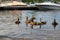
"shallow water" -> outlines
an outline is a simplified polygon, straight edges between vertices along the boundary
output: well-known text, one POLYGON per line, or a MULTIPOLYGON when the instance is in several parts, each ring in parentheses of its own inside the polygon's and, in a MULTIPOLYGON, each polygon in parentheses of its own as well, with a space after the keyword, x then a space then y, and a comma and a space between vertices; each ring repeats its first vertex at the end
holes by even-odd
POLYGON ((40 40, 38 39, 45 40, 60 40, 60 11, 55 10, 51 11, 39 11, 33 10, 35 11, 27 10, 15 10, 11 11, 0 11, 0 35, 3 36, 7 36, 11 38, 34 38, 32 39, 36 38, 34 39, 38 40, 36 39, 40 40), (39 25, 38 26, 34 26, 34 29, 31 29, 29 24, 26 28, 25 20, 27 15, 29 19, 33 16, 37 18, 33 21, 39 22, 41 17, 42 19, 42 21, 46 21, 48 23, 46 25, 42 25, 40 30, 39 25), (54 19, 55 18, 58 24, 54 30, 54 27, 52 25, 52 23, 54 19), (15 24, 15 20, 16 21, 18 17, 19 17, 19 18, 21 22, 19 25, 15 24))

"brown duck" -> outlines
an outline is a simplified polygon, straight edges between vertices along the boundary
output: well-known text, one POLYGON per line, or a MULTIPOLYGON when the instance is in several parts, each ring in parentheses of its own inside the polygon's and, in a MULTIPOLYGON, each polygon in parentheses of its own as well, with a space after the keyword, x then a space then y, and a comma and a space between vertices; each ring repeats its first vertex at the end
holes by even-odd
POLYGON ((56 26, 57 25, 59 24, 57 23, 56 20, 55 18, 53 23, 52 21, 52 24, 55 30, 56 26))
POLYGON ((34 17, 32 17, 29 21, 27 16, 26 15, 26 21, 25 19, 26 27, 29 23, 34 22, 32 21, 36 18, 34 17))
POLYGON ((53 23, 52 21, 52 25, 58 25, 58 23, 57 23, 55 18, 53 23))
POLYGON ((19 17, 17 21, 15 21, 15 24, 20 24, 19 17))

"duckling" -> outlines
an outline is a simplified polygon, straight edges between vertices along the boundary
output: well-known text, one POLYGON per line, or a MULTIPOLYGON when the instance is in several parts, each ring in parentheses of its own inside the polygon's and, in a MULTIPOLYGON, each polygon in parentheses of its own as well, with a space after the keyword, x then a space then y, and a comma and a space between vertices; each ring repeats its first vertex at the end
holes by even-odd
MULTIPOLYGON (((40 17, 40 22, 34 22, 34 20, 33 20, 29 23, 31 26, 32 29, 33 27, 33 25, 40 25, 40 29, 42 24, 43 25, 47 23, 45 22, 41 22, 41 18, 40 17)), ((34 17, 34 19, 35 19, 35 18, 34 17)))
POLYGON ((34 25, 43 25, 47 23, 45 22, 32 22, 29 24, 34 25))
POLYGON ((36 25, 40 25, 40 29, 42 24, 43 25, 41 22, 30 22, 32 23, 28 23, 30 24, 32 29, 33 29, 33 26, 36 25))
POLYGON ((28 16, 26 16, 26 20, 25 21, 27 27, 29 25, 27 24, 31 22, 28 20, 28 16))
POLYGON ((33 20, 36 18, 34 17, 32 17, 29 21, 27 16, 26 15, 26 22, 25 20, 26 26, 30 23, 34 21, 33 20))
POLYGON ((17 21, 15 21, 15 24, 20 24, 19 17, 17 21))
POLYGON ((57 27, 55 26, 59 24, 55 21, 57 20, 55 18, 53 23, 52 21, 52 26, 53 24, 55 30, 55 28, 57 27))

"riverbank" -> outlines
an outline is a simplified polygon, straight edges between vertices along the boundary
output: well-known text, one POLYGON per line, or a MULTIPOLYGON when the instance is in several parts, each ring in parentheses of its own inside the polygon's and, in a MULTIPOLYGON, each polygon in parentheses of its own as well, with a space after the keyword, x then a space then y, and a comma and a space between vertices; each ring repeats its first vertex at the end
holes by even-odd
POLYGON ((38 39, 26 38, 2 38, 4 37, 0 38, 0 40, 36 40, 38 39))
POLYGON ((2 37, 2 39, 0 36, 0 40, 34 40, 36 39, 28 38, 6 38, 2 37))

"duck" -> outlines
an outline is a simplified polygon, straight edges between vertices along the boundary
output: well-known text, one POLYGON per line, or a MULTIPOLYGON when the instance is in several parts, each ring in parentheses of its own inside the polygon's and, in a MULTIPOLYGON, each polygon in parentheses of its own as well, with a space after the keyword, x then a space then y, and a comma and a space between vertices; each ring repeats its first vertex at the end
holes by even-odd
POLYGON ((30 25, 42 25, 46 24, 46 22, 31 22, 30 25))
POLYGON ((26 20, 25 21, 27 27, 28 23, 30 23, 29 19, 28 21, 28 16, 26 16, 26 20))
POLYGON ((34 22, 34 21, 36 18, 32 16, 32 18, 30 18, 30 22, 34 22))
POLYGON ((15 21, 15 24, 20 24, 19 17, 17 21, 15 21))
POLYGON ((56 20, 55 18, 53 23, 52 21, 52 24, 55 30, 56 26, 57 25, 59 24, 57 23, 56 20))
POLYGON ((26 27, 29 23, 34 22, 32 21, 36 18, 34 17, 30 18, 30 20, 28 20, 28 16, 26 16, 26 21, 25 19, 26 27))
POLYGON ((34 25, 40 25, 40 29, 42 24, 43 25, 47 23, 46 21, 41 22, 41 18, 40 17, 40 22, 31 21, 29 24, 31 25, 31 27, 32 29, 34 25))
POLYGON ((41 29, 41 25, 43 25, 47 23, 45 22, 46 23, 42 22, 44 23, 38 22, 30 22, 32 23, 28 23, 30 24, 32 29, 33 29, 34 24, 35 26, 40 25, 40 27, 41 29))
POLYGON ((53 23, 52 21, 52 25, 58 25, 58 23, 57 23, 55 18, 53 23))

